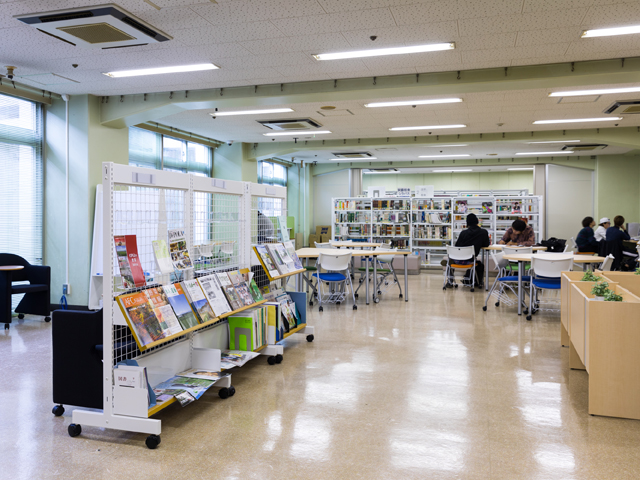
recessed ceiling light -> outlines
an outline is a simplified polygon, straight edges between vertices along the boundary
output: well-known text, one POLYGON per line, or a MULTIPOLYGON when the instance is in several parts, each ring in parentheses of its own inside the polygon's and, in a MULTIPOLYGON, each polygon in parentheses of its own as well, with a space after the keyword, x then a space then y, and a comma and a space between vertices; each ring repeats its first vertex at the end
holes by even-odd
POLYGON ((574 143, 578 143, 581 141, 579 140, 561 140, 557 141, 548 141, 528 142, 525 143, 529 144, 559 144, 574 143))
POLYGON ((318 131, 287 131, 267 133, 262 134, 265 136, 287 136, 296 135, 305 136, 321 134, 329 134, 333 132, 320 130, 318 131))
POLYGON ((377 157, 370 157, 366 158, 355 159, 345 158, 332 158, 329 160, 336 161, 350 162, 355 161, 366 161, 370 160, 377 159, 377 157))
POLYGON ((210 113, 213 117, 221 116, 244 115, 266 114, 277 113, 293 112, 294 110, 290 108, 277 108, 275 109, 251 110, 239 111, 217 112, 210 113))
POLYGON ((527 167, 525 168, 509 168, 506 170, 513 171, 532 171, 535 169, 532 167, 527 167))
POLYGON ((490 153, 486 155, 490 156, 496 156, 499 154, 495 153, 490 153))
POLYGON ((584 90, 569 91, 559 92, 553 92, 549 94, 549 97, 557 97, 580 96, 588 96, 599 95, 612 94, 629 93, 640 92, 640 87, 627 87, 623 88, 600 89, 584 90))
POLYGON ((395 127, 388 129, 391 131, 395 131, 418 130, 424 130, 443 129, 464 128, 467 126, 459 123, 459 125, 446 125, 424 126, 402 127, 395 127))
POLYGON ((337 107, 333 106, 321 106, 323 107, 319 107, 323 110, 333 110, 337 107))
POLYGON ((410 46, 366 50, 312 55, 317 60, 331 60, 357 58, 378 56, 429 52, 455 49, 455 42, 449 42, 447 43, 430 44, 426 45, 410 46))
POLYGON ((574 151, 552 151, 550 152, 526 152, 516 153, 516 155, 534 156, 543 155, 555 155, 559 154, 561 155, 575 153, 574 151))
POLYGON ((432 155, 420 156, 417 158, 451 158, 468 157, 471 155, 469 154, 462 154, 454 155, 449 154, 445 155, 432 155))
POLYGON ((451 144, 449 145, 423 145, 424 147, 431 148, 438 148, 457 147, 465 147, 469 145, 467 144, 451 144))
POLYGON ((142 69, 129 70, 110 72, 103 74, 114 78, 151 75, 171 73, 181 73, 219 69, 220 67, 210 63, 205 64, 187 65, 178 66, 162 67, 142 69))
POLYGON ((458 103, 464 101, 460 98, 445 98, 441 99, 416 100, 406 101, 382 102, 376 102, 372 103, 364 104, 364 107, 373 108, 381 107, 404 106, 425 105, 434 104, 458 103))
POLYGON ((635 34, 640 33, 640 25, 633 26, 620 27, 597 29, 587 30, 583 31, 581 35, 582 38, 587 38, 607 36, 623 35, 630 34, 635 34))
POLYGON ((474 170, 472 169, 436 169, 431 171, 434 173, 450 173, 465 172, 469 172, 474 170))
POLYGON ((601 117, 599 118, 564 119, 550 120, 542 120, 534 121, 533 124, 545 124, 566 123, 571 123, 590 122, 611 121, 622 120, 622 117, 601 117))

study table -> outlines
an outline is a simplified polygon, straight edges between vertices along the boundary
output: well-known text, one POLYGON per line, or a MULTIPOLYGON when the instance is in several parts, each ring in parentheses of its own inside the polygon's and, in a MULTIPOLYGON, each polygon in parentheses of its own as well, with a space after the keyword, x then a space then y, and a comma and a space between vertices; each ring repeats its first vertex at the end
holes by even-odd
MULTIPOLYGON (((518 261, 518 315, 522 314, 523 293, 522 282, 523 271, 525 267, 525 263, 531 262, 533 254, 509 254, 502 257, 505 259, 511 261, 518 261)), ((587 255, 573 255, 573 259, 574 263, 582 264, 586 267, 589 267, 593 264, 598 264, 604 261, 604 257, 587 255)), ((547 256, 551 257, 556 254, 550 252, 547 256)), ((566 254, 559 253, 556 255, 563 256, 566 254)))
MULTIPOLYGON (((404 251, 384 250, 349 250, 353 257, 374 257, 382 255, 404 255, 404 278, 405 290, 404 294, 405 302, 408 302, 408 269, 407 256, 412 252, 408 250, 404 251)), ((297 256, 301 259, 317 258, 320 253, 329 255, 339 253, 339 249, 302 248, 296 251, 297 256)), ((367 265, 366 271, 365 286, 365 290, 366 304, 369 305, 369 269, 367 265)), ((373 269, 374 279, 377 279, 377 264, 374 260, 373 269)), ((378 297, 374 287, 373 297, 374 301, 378 297)))
POLYGON ((502 251, 502 248, 506 246, 510 248, 531 248, 535 252, 543 251, 547 249, 547 247, 539 246, 527 247, 521 246, 507 245, 495 244, 487 247, 483 247, 482 249, 484 268, 485 266, 485 291, 489 291, 489 268, 488 268, 490 253, 492 251, 502 251))
POLYGON ((383 243, 375 242, 331 242, 331 247, 346 248, 357 248, 361 249, 366 248, 375 248, 383 245, 383 243))

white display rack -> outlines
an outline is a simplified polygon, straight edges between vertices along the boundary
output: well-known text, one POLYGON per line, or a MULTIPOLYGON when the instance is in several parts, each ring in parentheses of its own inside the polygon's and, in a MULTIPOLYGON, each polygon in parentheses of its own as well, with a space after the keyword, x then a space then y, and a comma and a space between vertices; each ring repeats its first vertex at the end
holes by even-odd
MULTIPOLYGON (((146 388, 117 388, 114 384, 114 367, 124 360, 134 360, 142 367, 146 367, 150 385, 154 386, 189 368, 205 368, 202 362, 219 356, 219 350, 228 348, 228 329, 226 317, 250 306, 214 319, 148 345, 140 350, 114 298, 118 295, 208 274, 252 267, 252 245, 274 240, 258 238, 258 209, 273 225, 276 233, 277 216, 286 215, 286 188, 212 178, 108 163, 104 163, 102 169, 103 209, 102 213, 103 275, 103 411, 76 408, 73 412, 69 433, 74 436, 81 432, 81 425, 149 434, 147 445, 153 449, 159 442, 162 421, 150 417, 173 401, 149 408, 146 388), (167 239, 167 230, 183 228, 194 268, 166 275, 161 274, 156 264, 151 241, 158 239, 167 239), (114 235, 136 235, 138 254, 148 285, 135 289, 126 289, 122 287, 113 241, 114 235)), ((282 344, 263 345, 256 351, 274 358, 283 354, 282 344)), ((310 342, 313 338, 313 327, 301 323, 292 333, 307 334, 310 342)), ((218 381, 214 386, 235 393, 229 376, 218 381)), ((256 278, 261 270, 254 269, 256 278)), ((300 312, 305 320, 307 312, 300 312)))
POLYGON ((333 208, 332 241, 356 240, 391 243, 406 242, 406 246, 420 253, 422 260, 422 266, 440 266, 440 262, 446 254, 446 246, 455 244, 461 231, 466 228, 466 216, 470 213, 476 214, 480 222, 480 226, 488 230, 492 244, 499 241, 515 219, 524 217, 533 228, 538 242, 544 238, 542 196, 525 195, 519 190, 498 191, 460 191, 436 192, 434 197, 425 198, 417 197, 384 197, 380 198, 360 197, 332 198, 333 208), (408 228, 408 235, 400 235, 396 230, 390 235, 379 234, 378 228, 391 228, 386 226, 408 228), (386 222, 379 215, 391 215, 392 211, 397 215, 407 213, 407 220, 394 218, 386 222), (395 208, 398 201, 407 202, 408 208, 395 208), (385 209, 380 206, 381 201, 387 201, 385 209))

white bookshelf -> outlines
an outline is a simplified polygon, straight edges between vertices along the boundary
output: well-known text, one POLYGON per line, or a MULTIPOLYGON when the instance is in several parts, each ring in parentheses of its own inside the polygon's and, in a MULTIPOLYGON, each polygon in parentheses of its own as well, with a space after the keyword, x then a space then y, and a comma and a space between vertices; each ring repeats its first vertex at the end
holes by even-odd
POLYGON ((473 196, 460 196, 452 198, 453 218, 453 244, 457 241, 459 235, 466 227, 466 216, 473 213, 478 217, 480 227, 488 230, 491 242, 495 242, 495 197, 475 195, 473 196))
POLYGON ((371 233, 372 242, 391 243, 392 247, 403 248, 411 248, 411 198, 407 197, 385 197, 371 199, 372 216, 371 233))
POLYGON ((495 196, 495 230, 496 240, 500 240, 515 219, 525 219, 529 225, 533 228, 537 242, 543 238, 542 203, 542 196, 495 196))
POLYGON ((371 233, 372 211, 371 212, 372 199, 368 198, 351 197, 345 198, 334 198, 333 203, 332 226, 332 240, 337 241, 362 240, 371 241, 371 233))
POLYGON ((419 251, 423 266, 432 266, 439 265, 441 260, 446 254, 446 246, 452 244, 452 199, 448 197, 415 198, 411 198, 411 219, 412 249, 419 251))

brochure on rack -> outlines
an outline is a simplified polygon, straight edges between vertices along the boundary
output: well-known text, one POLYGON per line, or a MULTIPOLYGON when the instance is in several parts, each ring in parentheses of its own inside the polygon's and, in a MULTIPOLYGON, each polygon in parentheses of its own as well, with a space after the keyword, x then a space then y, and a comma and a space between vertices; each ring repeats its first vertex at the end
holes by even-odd
POLYGON ((235 367, 240 367, 247 363, 250 360, 260 355, 261 354, 257 352, 236 350, 227 350, 222 353, 221 358, 221 369, 226 370, 235 367))
POLYGON ((154 388, 155 393, 161 395, 167 392, 158 392, 158 391, 172 390, 176 389, 183 390, 187 392, 196 399, 199 399, 204 393, 208 389, 218 380, 203 379, 201 378, 191 378, 180 376, 175 376, 155 386, 154 388))
POLYGON ((136 236, 134 235, 121 235, 114 237, 115 248, 119 267, 124 288, 131 288, 145 286, 146 282, 144 274, 138 254, 136 236))
POLYGON ((193 368, 186 371, 177 374, 177 376, 198 379, 212 380, 215 382, 230 375, 230 373, 223 373, 219 371, 215 371, 204 369, 193 368))
POLYGON ((168 232, 169 248, 171 260, 175 269, 180 270, 185 270, 193 267, 190 255, 188 251, 184 230, 169 230, 168 232))

